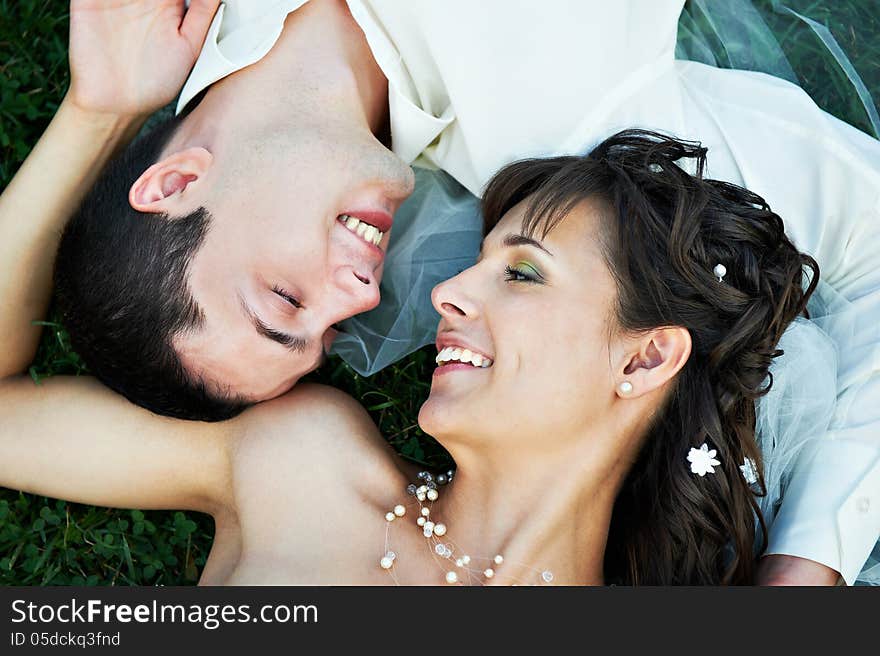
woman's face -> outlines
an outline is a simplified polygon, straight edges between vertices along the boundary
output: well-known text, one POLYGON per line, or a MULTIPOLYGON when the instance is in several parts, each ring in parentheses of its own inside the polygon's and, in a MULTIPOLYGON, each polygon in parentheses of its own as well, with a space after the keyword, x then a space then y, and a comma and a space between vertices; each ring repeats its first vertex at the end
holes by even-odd
POLYGON ((523 202, 511 209, 485 238, 477 264, 434 288, 431 300, 441 316, 437 332, 438 366, 434 372, 430 396, 421 409, 418 421, 425 432, 438 437, 461 435, 473 439, 531 443, 580 434, 585 427, 599 425, 615 397, 616 380, 609 357, 609 340, 614 333, 612 320, 617 288, 601 253, 599 203, 588 201, 580 204, 540 242, 540 229, 531 241, 522 234, 523 202), (484 359, 480 366, 453 360, 448 347, 466 348, 484 359))

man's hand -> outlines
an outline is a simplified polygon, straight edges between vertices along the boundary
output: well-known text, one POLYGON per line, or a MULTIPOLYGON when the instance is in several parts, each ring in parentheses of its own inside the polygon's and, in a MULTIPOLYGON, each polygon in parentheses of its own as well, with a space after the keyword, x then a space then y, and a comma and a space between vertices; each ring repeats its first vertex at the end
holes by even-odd
POLYGON ((54 256, 64 224, 93 183, 107 159, 132 137, 148 115, 174 99, 194 64, 220 0, 192 0, 187 11, 184 0, 71 0, 70 37, 71 87, 46 132, 0 197, 0 333, 5 341, 0 352, 0 379, 20 375, 32 360, 39 342, 40 328, 33 320, 42 318, 49 303, 54 256))
POLYGON ((184 0, 72 0, 70 10, 70 45, 69 50, 71 81, 68 99, 81 110, 127 117, 144 117, 170 102, 180 90, 198 56, 220 0, 192 0, 187 10, 184 0))
POLYGON ((764 586, 832 586, 837 584, 840 578, 840 574, 834 570, 817 562, 808 559, 792 556, 775 554, 762 557, 759 564, 756 584, 764 586))

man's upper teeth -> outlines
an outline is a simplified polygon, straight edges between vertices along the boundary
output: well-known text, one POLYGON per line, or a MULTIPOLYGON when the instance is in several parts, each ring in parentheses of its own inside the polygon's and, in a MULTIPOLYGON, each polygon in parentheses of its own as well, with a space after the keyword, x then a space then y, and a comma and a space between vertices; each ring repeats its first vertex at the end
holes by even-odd
POLYGON ((435 360, 438 365, 453 361, 458 361, 464 363, 469 363, 476 367, 485 368, 491 366, 494 362, 489 358, 466 348, 447 346, 440 350, 435 360))
POLYGON ((347 228, 368 242, 378 246, 384 234, 375 227, 355 217, 343 214, 338 218, 347 228))

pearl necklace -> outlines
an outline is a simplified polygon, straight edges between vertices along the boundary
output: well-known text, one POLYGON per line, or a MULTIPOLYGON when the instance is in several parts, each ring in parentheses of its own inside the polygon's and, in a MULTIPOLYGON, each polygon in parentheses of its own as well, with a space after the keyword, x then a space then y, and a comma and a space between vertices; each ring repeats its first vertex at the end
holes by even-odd
MULTIPOLYGON (((406 493, 417 500, 420 508, 416 523, 421 529, 424 536, 433 546, 434 555, 454 564, 455 569, 450 569, 448 565, 444 565, 446 583, 452 585, 458 584, 465 573, 471 580, 474 574, 481 576, 480 583, 494 578, 497 567, 504 563, 504 558, 500 553, 491 558, 479 558, 475 560, 485 560, 487 566, 481 571, 470 567, 473 559, 465 553, 456 558, 454 546, 450 543, 445 543, 436 539, 446 535, 447 527, 444 523, 432 521, 430 508, 422 504, 427 501, 434 502, 439 498, 439 486, 446 485, 452 481, 455 471, 450 469, 444 474, 434 475, 426 471, 418 472, 419 485, 413 483, 407 486, 406 493)), ((391 524, 406 515, 406 507, 402 504, 398 504, 385 514, 386 526, 385 551, 379 562, 381 568, 389 572, 397 583, 393 570, 398 555, 389 548, 389 532, 391 524)), ((540 581, 544 583, 552 583, 554 576, 550 570, 542 570, 540 574, 540 581)))

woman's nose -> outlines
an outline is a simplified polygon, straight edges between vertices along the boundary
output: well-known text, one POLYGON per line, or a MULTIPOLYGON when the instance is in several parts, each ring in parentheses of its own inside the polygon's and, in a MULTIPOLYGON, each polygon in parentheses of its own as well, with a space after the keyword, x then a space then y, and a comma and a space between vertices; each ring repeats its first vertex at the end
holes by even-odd
POLYGON ((477 313, 477 305, 473 298, 467 294, 462 284, 462 273, 453 278, 436 285, 432 291, 432 303, 435 309, 445 318, 450 320, 475 317, 477 313))

